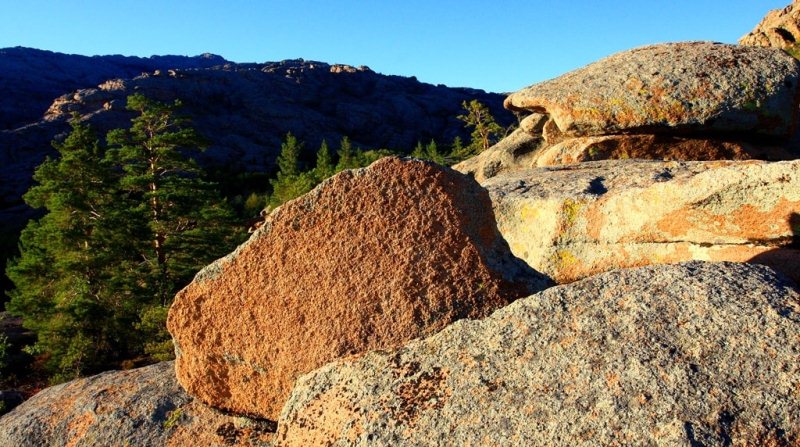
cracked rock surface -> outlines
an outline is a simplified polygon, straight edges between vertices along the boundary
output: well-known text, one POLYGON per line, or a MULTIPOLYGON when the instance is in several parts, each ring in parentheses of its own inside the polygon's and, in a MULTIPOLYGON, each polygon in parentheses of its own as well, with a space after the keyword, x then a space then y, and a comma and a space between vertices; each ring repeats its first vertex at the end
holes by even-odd
POLYGON ((754 262, 770 265, 796 280, 800 279, 800 161, 767 162, 755 161, 665 162, 634 160, 606 160, 561 167, 530 169, 507 173, 483 182, 492 199, 499 230, 510 245, 512 252, 535 269, 562 283, 619 268, 691 260, 754 262))
POLYGON ((429 446, 440 445, 477 446, 595 446, 599 445, 722 446, 795 446, 800 440, 800 296, 790 281, 761 265, 692 262, 683 264, 651 266, 610 272, 571 284, 559 286, 515 302, 480 321, 460 320, 437 334, 390 351, 375 351, 353 358, 338 360, 300 378, 279 420, 276 446, 429 446))

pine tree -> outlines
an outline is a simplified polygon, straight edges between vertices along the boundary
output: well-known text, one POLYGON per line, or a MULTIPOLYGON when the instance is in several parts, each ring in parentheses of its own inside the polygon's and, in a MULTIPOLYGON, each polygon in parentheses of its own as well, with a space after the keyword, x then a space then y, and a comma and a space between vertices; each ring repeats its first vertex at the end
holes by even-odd
POLYGON ((316 164, 313 172, 313 176, 316 184, 331 176, 335 173, 335 168, 329 148, 324 138, 317 153, 316 164))
POLYGON ((346 169, 353 169, 359 167, 359 158, 360 152, 354 149, 348 136, 343 136, 340 143, 340 148, 337 152, 339 159, 336 168, 336 173, 346 169))
MULTIPOLYGON (((153 319, 163 320, 175 292, 187 284, 198 270, 209 262, 225 254, 242 239, 242 232, 235 226, 232 209, 220 196, 214 184, 203 179, 203 172, 187 154, 201 149, 200 139, 185 119, 176 114, 181 103, 165 104, 151 100, 138 93, 128 97, 127 109, 136 112, 130 129, 119 129, 109 132, 107 139, 109 144, 108 159, 122 167, 120 188, 133 205, 130 209, 131 218, 137 218, 142 222, 143 236, 136 239, 138 243, 137 252, 145 273, 139 280, 146 290, 139 306, 141 319, 153 325, 153 319)), ((142 334, 149 353, 164 358, 170 349, 166 331, 159 334, 142 334)))
POLYGON ((493 144, 503 135, 504 131, 502 127, 496 123, 487 106, 481 103, 477 100, 473 99, 468 104, 465 100, 462 105, 467 114, 458 115, 458 119, 464 122, 466 127, 474 128, 471 134, 472 141, 469 146, 471 155, 477 154, 487 149, 493 144))
POLYGON ((455 163, 462 161, 471 156, 469 148, 464 146, 462 141, 460 137, 456 136, 453 141, 450 147, 450 151, 449 158, 455 163))
POLYGON ((115 172, 103 157, 103 151, 93 131, 74 116, 70 123, 72 130, 64 142, 53 146, 59 154, 59 159, 47 159, 35 170, 34 179, 37 183, 25 195, 26 202, 34 208, 43 208, 48 213, 37 221, 31 221, 21 234, 20 257, 10 262, 6 272, 16 287, 10 293, 9 311, 23 317, 24 325, 37 333, 36 351, 49 354, 47 366, 58 380, 65 380, 96 369, 117 356, 130 351, 131 323, 137 316, 126 304, 127 293, 135 288, 135 283, 124 278, 114 278, 118 269, 137 268, 129 261, 130 245, 128 235, 118 235, 119 227, 132 228, 125 223, 124 200, 119 199, 115 172))
POLYGON ((432 161, 438 164, 443 165, 445 162, 444 156, 438 151, 438 146, 434 140, 431 140, 427 146, 425 152, 428 160, 432 161))
POLYGON ((411 153, 410 155, 415 158, 422 159, 426 159, 426 152, 424 147, 421 141, 418 141, 415 147, 411 153))
POLYGON ((281 152, 277 161, 279 169, 276 178, 270 181, 273 189, 269 202, 270 207, 274 208, 311 190, 315 184, 313 175, 309 172, 301 172, 299 162, 299 158, 302 151, 303 143, 298 141, 291 133, 287 133, 286 139, 281 146, 281 152))

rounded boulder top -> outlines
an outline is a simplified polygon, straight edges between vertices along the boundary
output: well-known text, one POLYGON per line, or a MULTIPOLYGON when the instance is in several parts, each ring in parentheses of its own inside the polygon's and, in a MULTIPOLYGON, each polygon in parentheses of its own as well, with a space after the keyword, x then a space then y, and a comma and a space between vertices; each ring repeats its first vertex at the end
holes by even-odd
POLYGON ((800 63, 782 50, 772 48, 750 47, 708 42, 684 42, 652 45, 621 52, 551 80, 530 86, 510 95, 505 101, 505 107, 511 110, 526 110, 550 115, 562 132, 572 136, 600 135, 633 132, 664 132, 686 134, 751 133, 785 138, 794 131, 798 108, 800 76, 800 63))

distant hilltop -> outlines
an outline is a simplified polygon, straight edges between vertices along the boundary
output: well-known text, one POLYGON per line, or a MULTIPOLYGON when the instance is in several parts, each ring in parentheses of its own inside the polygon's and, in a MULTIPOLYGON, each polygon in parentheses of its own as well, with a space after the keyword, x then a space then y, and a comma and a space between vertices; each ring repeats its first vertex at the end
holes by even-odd
POLYGON ((0 70, 3 74, 0 84, 0 94, 3 99, 0 103, 0 130, 15 128, 39 119, 55 97, 77 89, 94 86, 110 78, 130 78, 159 69, 183 69, 206 68, 223 65, 230 62, 220 56, 209 53, 191 57, 171 55, 143 57, 115 55, 99 56, 87 56, 61 53, 18 46, 18 47, 0 49, 0 70))

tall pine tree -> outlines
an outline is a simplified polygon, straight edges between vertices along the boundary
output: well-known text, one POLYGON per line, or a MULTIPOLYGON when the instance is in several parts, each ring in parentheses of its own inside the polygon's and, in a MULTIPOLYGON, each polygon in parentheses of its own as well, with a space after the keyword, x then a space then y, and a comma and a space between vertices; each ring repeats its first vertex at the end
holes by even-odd
POLYGON ((24 325, 36 332, 38 338, 36 350, 48 355, 47 366, 58 380, 73 378, 87 371, 93 371, 131 351, 131 334, 137 311, 129 302, 137 287, 131 275, 120 276, 118 271, 137 271, 137 266, 130 261, 131 237, 124 230, 130 228, 117 185, 117 173, 103 157, 103 151, 94 133, 75 116, 71 120, 72 131, 62 144, 53 144, 60 158, 46 160, 35 170, 34 179, 37 183, 25 195, 26 202, 33 207, 43 209, 48 213, 38 221, 31 221, 21 234, 20 257, 10 262, 6 271, 16 287, 10 293, 9 311, 24 317, 24 325))
MULTIPOLYGON (((237 230, 232 209, 219 195, 216 185, 204 179, 202 171, 189 155, 202 149, 200 139, 185 119, 176 114, 181 103, 166 104, 151 100, 138 93, 128 97, 127 109, 136 113, 130 129, 119 129, 109 132, 107 139, 109 144, 108 159, 122 167, 120 189, 135 204, 133 210, 144 223, 148 237, 139 239, 138 252, 147 274, 141 279, 147 290, 147 300, 140 312, 142 331, 154 327, 162 327, 174 293, 189 282, 194 274, 207 263, 225 254, 242 239, 242 232, 237 230)), ((168 357, 171 347, 168 335, 165 330, 159 334, 146 334, 145 343, 148 352, 160 358, 168 357)))

